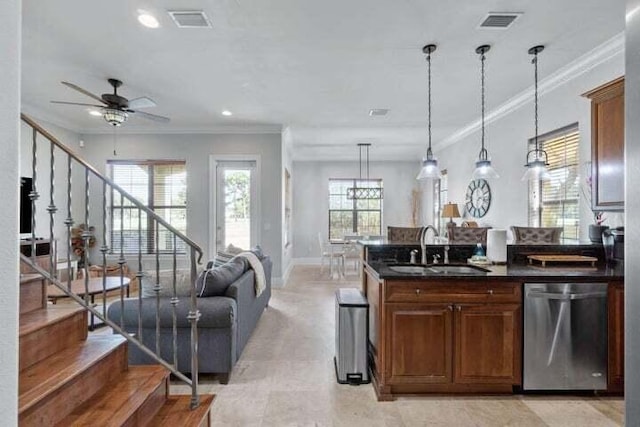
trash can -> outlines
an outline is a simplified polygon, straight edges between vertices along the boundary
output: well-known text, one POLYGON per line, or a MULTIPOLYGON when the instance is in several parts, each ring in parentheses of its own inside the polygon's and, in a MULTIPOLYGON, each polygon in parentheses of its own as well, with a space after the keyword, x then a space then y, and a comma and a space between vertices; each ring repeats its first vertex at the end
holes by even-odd
POLYGON ((335 341, 336 345, 334 362, 338 384, 352 384, 357 385, 371 382, 368 367, 368 312, 369 306, 365 296, 356 288, 342 288, 336 290, 336 328, 335 341))

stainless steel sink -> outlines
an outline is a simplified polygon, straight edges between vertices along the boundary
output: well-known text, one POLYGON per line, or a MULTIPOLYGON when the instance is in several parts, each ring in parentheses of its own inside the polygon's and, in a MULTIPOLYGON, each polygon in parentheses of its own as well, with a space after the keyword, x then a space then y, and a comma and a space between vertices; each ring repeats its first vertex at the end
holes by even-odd
POLYGON ((444 274, 461 274, 465 275, 474 274, 485 274, 491 271, 481 267, 469 265, 458 265, 443 264, 439 265, 432 265, 427 267, 427 273, 444 274))
POLYGON ((448 274, 457 275, 481 275, 491 271, 484 268, 476 266, 468 265, 444 264, 431 264, 429 265, 393 265, 389 266, 389 269, 394 272, 403 274, 422 275, 443 275, 448 274))
POLYGON ((389 266, 389 269, 395 272, 405 274, 424 274, 428 272, 428 268, 425 266, 414 266, 399 265, 397 266, 389 266))

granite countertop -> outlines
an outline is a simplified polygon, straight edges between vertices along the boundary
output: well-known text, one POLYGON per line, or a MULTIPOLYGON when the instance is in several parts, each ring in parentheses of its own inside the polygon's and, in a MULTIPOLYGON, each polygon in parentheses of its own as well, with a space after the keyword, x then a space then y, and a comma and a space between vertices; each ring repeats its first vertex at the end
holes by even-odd
POLYGON ((376 272, 379 279, 388 280, 440 280, 485 280, 489 278, 493 280, 517 281, 566 280, 569 276, 571 281, 578 279, 586 281, 596 281, 604 279, 624 279, 624 266, 621 261, 613 266, 588 267, 580 266, 541 266, 521 264, 508 265, 481 266, 491 271, 483 274, 456 274, 452 273, 442 274, 435 273, 415 274, 399 273, 390 269, 388 263, 380 262, 371 262, 367 264, 376 272))

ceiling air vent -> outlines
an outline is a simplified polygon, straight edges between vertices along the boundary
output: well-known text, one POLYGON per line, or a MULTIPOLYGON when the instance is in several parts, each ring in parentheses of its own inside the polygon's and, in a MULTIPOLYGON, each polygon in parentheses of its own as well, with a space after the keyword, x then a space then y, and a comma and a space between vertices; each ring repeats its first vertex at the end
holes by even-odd
POLYGON ((369 112, 369 116, 385 116, 390 111, 387 109, 371 109, 369 112))
POLYGON ((497 12, 490 12, 483 20, 479 26, 479 28, 484 29, 506 29, 510 27, 516 19, 522 15, 522 13, 506 12, 501 13, 497 12))
POLYGON ((175 23, 179 28, 211 28, 211 24, 209 20, 204 11, 198 10, 172 10, 168 12, 175 23))

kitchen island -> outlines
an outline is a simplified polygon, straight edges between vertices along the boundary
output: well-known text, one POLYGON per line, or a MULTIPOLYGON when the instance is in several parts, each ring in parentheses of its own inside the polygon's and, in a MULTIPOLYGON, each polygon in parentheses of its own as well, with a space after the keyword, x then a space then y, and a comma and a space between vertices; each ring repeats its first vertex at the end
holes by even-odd
MULTIPOLYGON (((505 266, 487 266, 488 271, 478 274, 434 273, 428 268, 417 274, 399 273, 393 265, 407 265, 399 254, 411 249, 411 245, 390 245, 387 252, 384 246, 368 246, 363 246, 363 290, 370 304, 369 333, 373 384, 379 400, 391 400, 396 394, 437 393, 512 393, 522 390, 523 338, 523 284, 532 282, 559 283, 575 282, 586 283, 606 283, 608 288, 608 361, 607 392, 621 392, 623 381, 623 269, 621 263, 611 268, 601 264, 596 267, 551 267, 531 266, 521 262, 521 256, 531 250, 527 247, 513 248, 509 264, 505 266)), ((461 262, 472 247, 452 247, 452 263, 461 262)), ((602 248, 574 246, 573 250, 582 253, 586 250, 597 253, 602 248)), ((546 246, 534 248, 536 252, 566 251, 546 246)), ((432 252, 443 250, 442 246, 433 245, 426 248, 432 252)))

